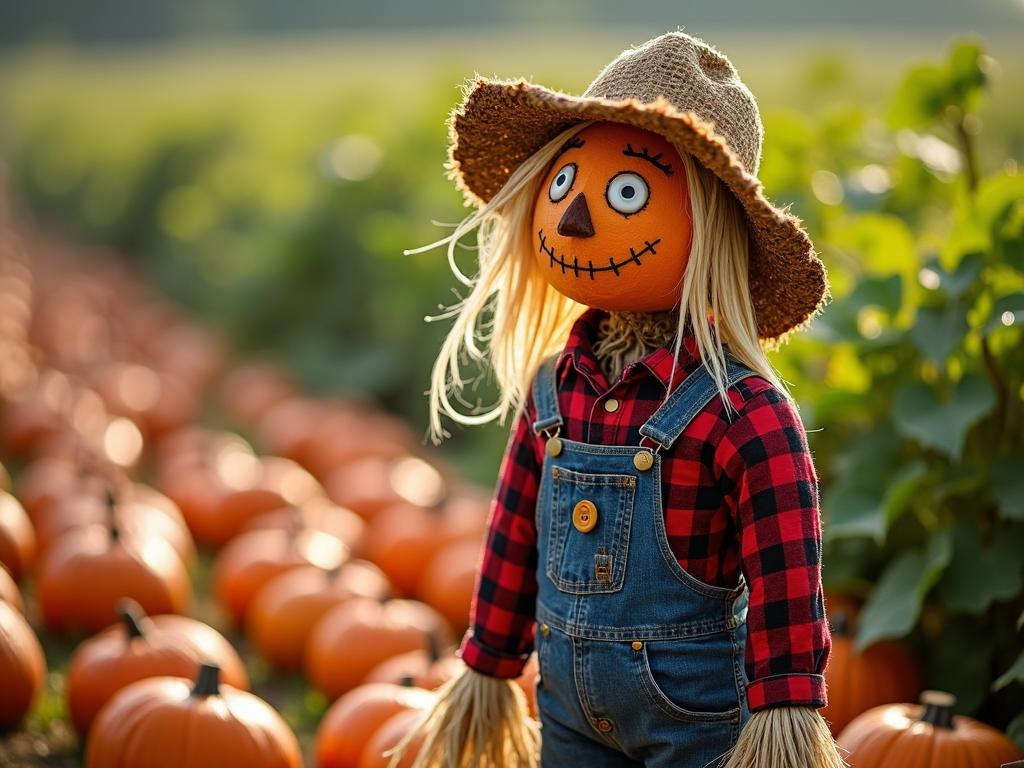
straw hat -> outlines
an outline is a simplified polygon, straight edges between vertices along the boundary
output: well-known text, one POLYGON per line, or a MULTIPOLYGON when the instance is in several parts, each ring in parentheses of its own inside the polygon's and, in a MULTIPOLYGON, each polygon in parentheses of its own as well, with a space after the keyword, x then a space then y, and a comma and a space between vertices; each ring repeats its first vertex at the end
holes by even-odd
POLYGON ((739 200, 747 214, 751 236, 749 284, 761 340, 776 341, 808 321, 821 307, 828 291, 825 271, 798 219, 767 201, 757 177, 763 129, 754 97, 741 81, 728 59, 703 42, 680 32, 664 34, 637 48, 627 50, 608 65, 580 97, 558 93, 522 80, 508 81, 477 78, 452 116, 450 155, 451 174, 471 202, 480 206, 491 199, 523 161, 568 127, 585 120, 604 120, 625 123, 660 133, 720 178, 739 200))

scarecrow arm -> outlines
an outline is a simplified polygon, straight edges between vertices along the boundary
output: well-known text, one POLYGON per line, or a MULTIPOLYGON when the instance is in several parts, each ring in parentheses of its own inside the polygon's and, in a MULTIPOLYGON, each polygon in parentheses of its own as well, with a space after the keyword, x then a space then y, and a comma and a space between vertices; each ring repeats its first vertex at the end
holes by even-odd
POLYGON ((515 682, 478 673, 465 665, 462 670, 440 689, 438 701, 422 725, 402 741, 392 758, 390 765, 396 765, 410 744, 422 733, 425 739, 412 768, 460 768, 469 764, 481 768, 538 768, 540 740, 539 724, 529 716, 525 695, 515 682))
POLYGON ((754 713, 743 729, 725 768, 845 768, 847 764, 841 756, 824 720, 814 709, 801 707, 768 708, 754 713))

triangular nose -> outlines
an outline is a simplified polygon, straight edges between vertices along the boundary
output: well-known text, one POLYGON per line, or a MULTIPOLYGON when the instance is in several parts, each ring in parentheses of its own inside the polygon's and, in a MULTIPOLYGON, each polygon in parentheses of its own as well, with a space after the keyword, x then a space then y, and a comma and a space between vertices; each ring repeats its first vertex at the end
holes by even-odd
POLYGON ((559 223, 557 229, 558 234, 568 237, 587 238, 594 236, 595 232, 584 194, 581 191, 569 205, 559 223))

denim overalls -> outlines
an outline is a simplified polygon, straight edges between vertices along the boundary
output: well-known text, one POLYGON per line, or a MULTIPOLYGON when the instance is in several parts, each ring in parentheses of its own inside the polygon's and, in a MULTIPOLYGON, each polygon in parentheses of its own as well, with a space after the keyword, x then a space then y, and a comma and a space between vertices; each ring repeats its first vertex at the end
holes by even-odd
MULTIPOLYGON (((537 649, 540 667, 537 696, 542 726, 542 767, 594 768, 637 765, 694 768, 719 765, 722 755, 735 744, 742 725, 749 716, 743 663, 747 594, 744 582, 732 590, 697 581, 683 570, 668 546, 662 507, 660 455, 646 447, 590 445, 558 438, 559 415, 553 359, 543 365, 532 390, 537 412, 536 433, 549 435, 537 509, 538 553, 537 649)), ((668 448, 717 391, 704 366, 689 376, 639 431, 655 445, 668 448)), ((754 374, 731 359, 726 370, 729 386, 754 374)))

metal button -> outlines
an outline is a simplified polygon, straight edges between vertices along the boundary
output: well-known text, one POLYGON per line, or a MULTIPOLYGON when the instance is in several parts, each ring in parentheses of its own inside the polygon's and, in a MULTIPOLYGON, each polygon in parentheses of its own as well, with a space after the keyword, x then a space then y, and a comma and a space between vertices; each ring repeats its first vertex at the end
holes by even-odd
POLYGON ((640 641, 634 641, 631 645, 632 649, 636 651, 638 651, 642 649, 644 644, 640 641))
POLYGON ((598 512, 596 507, 590 500, 583 500, 575 505, 573 512, 573 524, 581 533, 588 533, 596 526, 598 519, 598 512))
POLYGON ((548 455, 554 457, 558 456, 562 451, 562 441, 557 437, 552 437, 547 440, 545 447, 545 450, 548 455))
POLYGON ((641 471, 647 471, 653 466, 654 462, 653 454, 648 450, 640 450, 634 456, 633 463, 636 468, 641 471))
POLYGON ((618 410, 620 404, 618 400, 614 398, 610 398, 604 401, 604 407, 607 412, 612 413, 618 410))
POLYGON ((614 726, 612 720, 605 718, 601 718, 597 720, 596 726, 599 731, 603 733, 610 733, 613 729, 614 726))
POLYGON ((541 624, 539 628, 541 635, 547 637, 550 632, 550 627, 546 624, 541 624))

